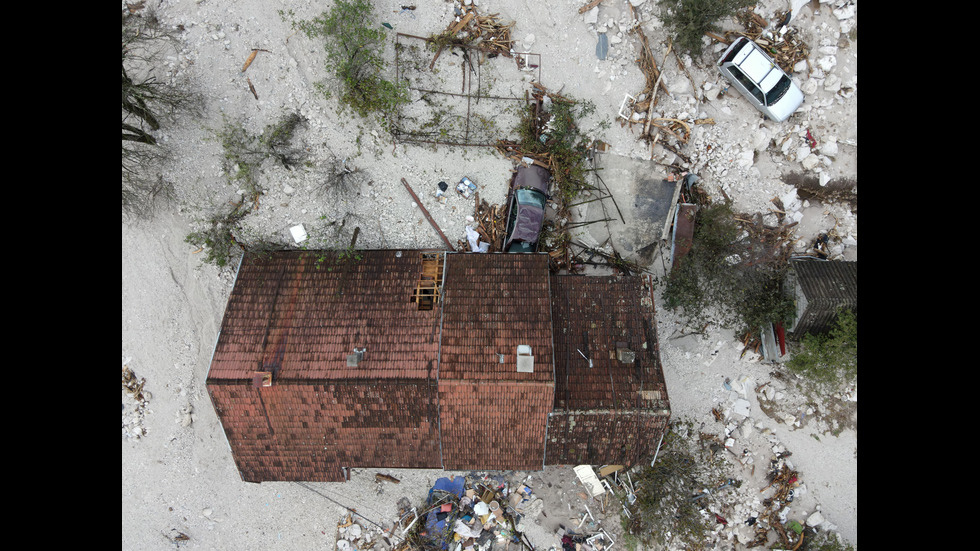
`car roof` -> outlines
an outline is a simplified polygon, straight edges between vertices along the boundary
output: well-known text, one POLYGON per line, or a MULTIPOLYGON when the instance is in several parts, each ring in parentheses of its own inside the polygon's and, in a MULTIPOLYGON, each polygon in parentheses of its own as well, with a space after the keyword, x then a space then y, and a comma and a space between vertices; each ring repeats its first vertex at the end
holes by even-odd
POLYGON ((522 166, 518 167, 513 184, 515 189, 526 187, 535 189, 548 196, 548 189, 550 177, 550 171, 540 166, 531 164, 530 166, 522 166))
POLYGON ((746 48, 748 52, 743 59, 740 54, 736 62, 739 68, 753 81, 759 84, 762 89, 766 91, 772 88, 783 74, 782 70, 763 53, 761 49, 756 46, 750 40, 750 47, 746 48))

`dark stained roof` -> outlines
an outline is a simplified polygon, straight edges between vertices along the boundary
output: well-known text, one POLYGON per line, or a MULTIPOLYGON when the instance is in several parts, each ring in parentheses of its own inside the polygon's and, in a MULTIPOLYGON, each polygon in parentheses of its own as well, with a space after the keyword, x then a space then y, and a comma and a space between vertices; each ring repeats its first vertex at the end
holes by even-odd
POLYGON ((447 255, 445 284, 443 290, 443 312, 439 380, 553 381, 551 298, 549 287, 548 255, 544 254, 521 253, 459 254, 447 255), (517 345, 529 345, 534 358, 533 373, 516 372, 517 345), (498 354, 503 354, 504 362, 500 363, 498 354))
POLYGON ((209 394, 218 413, 243 480, 253 482, 274 480, 289 481, 343 481, 343 467, 440 468, 435 384, 424 381, 389 381, 343 384, 285 384, 256 388, 249 384, 208 384, 209 394))
POLYGON ((243 261, 230 297, 209 374, 211 380, 249 380, 255 371, 274 371, 276 380, 312 381, 357 378, 434 378, 438 343, 439 310, 420 310, 410 299, 421 272, 421 251, 403 251, 400 257, 393 251, 361 251, 359 260, 348 264, 331 252, 321 258, 317 252, 284 251, 257 255, 249 253, 243 261), (356 348, 366 349, 358 367, 347 367, 347 358, 356 348))
POLYGON ((667 393, 660 363, 651 293, 640 277, 611 276, 601 277, 566 275, 553 275, 552 280, 556 377, 555 410, 585 410, 604 409, 617 410, 652 407, 666 408, 667 393), (636 356, 633 364, 617 360, 617 343, 624 343, 636 356), (590 369, 588 358, 593 361, 590 369))

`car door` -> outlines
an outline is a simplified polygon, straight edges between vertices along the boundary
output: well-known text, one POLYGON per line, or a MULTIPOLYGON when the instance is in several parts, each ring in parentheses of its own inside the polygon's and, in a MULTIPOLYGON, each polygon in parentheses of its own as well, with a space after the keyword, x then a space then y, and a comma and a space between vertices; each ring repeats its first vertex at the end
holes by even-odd
POLYGON ((738 87, 746 98, 755 105, 757 109, 764 110, 765 106, 765 99, 762 90, 746 75, 737 66, 731 65, 728 69, 738 87))

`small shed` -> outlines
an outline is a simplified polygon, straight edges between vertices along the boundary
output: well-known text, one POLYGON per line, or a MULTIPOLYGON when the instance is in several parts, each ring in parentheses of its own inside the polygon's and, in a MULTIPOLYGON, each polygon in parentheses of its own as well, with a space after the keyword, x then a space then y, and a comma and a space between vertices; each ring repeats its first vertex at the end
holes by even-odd
POLYGON ((857 313, 857 261, 791 260, 787 289, 792 293, 796 307, 796 314, 789 331, 792 336, 798 338, 807 333, 818 333, 828 330, 842 308, 857 313))

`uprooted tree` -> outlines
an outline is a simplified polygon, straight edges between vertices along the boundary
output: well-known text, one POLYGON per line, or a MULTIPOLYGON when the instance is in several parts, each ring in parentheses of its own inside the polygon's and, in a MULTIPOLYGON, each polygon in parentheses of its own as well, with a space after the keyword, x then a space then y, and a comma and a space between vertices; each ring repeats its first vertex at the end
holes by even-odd
POLYGON ((727 202, 701 205, 695 218, 694 234, 690 250, 665 278, 664 299, 668 308, 681 308, 689 320, 689 325, 697 329, 713 323, 744 333, 756 334, 766 323, 789 322, 794 311, 792 300, 781 289, 788 265, 787 260, 792 240, 788 238, 787 226, 767 227, 754 217, 737 216, 727 202))

